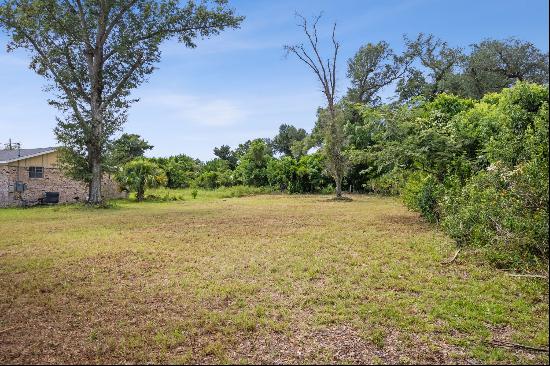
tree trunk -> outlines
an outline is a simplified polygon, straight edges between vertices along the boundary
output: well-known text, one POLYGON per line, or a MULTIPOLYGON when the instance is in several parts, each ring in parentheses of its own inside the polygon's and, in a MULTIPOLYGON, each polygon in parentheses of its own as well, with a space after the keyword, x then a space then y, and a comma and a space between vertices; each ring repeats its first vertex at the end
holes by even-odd
POLYGON ((140 187, 141 188, 138 188, 136 196, 138 202, 139 202, 143 201, 144 197, 144 188, 140 187))
POLYGON ((91 160, 92 176, 90 183, 88 203, 90 204, 97 205, 102 203, 101 188, 102 173, 101 160, 101 152, 94 148, 91 148, 89 152, 91 160))
POLYGON ((90 105, 91 113, 91 140, 87 150, 90 158, 92 178, 90 184, 90 192, 88 200, 88 204, 97 205, 102 203, 101 189, 102 173, 102 147, 103 125, 102 97, 103 89, 102 71, 103 63, 103 50, 99 47, 94 50, 90 50, 89 55, 90 78, 92 86, 91 91, 90 105))
POLYGON ((92 174, 90 184, 88 203, 94 205, 102 204, 101 188, 102 176, 102 148, 101 144, 102 128, 102 117, 100 109, 92 105, 92 141, 88 146, 88 151, 92 174))
POLYGON ((337 177, 335 178, 336 186, 336 197, 339 198, 342 196, 342 179, 341 177, 337 177))

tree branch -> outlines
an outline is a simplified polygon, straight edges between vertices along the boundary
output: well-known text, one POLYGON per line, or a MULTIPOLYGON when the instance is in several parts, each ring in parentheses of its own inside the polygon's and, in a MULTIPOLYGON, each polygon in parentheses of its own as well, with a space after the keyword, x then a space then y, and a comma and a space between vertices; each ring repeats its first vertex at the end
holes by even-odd
POLYGON ((110 24, 107 25, 104 35, 102 38, 102 42, 101 43, 103 44, 110 34, 114 28, 120 21, 126 12, 127 12, 136 4, 138 0, 131 0, 123 7, 121 9, 113 19, 110 24))
POLYGON ((123 88, 137 68, 142 65, 143 59, 143 54, 139 54, 138 58, 126 73, 117 85, 112 93, 106 98, 102 104, 101 108, 105 108, 119 95, 123 88))

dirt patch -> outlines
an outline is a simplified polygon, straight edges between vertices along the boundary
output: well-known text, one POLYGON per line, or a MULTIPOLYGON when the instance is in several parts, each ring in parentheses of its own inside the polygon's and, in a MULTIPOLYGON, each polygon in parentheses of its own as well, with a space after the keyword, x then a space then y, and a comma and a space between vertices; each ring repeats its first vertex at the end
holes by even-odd
MULTIPOLYGON (((319 329, 309 333, 293 332, 289 334, 277 333, 267 334, 243 340, 230 354, 232 359, 244 359, 261 364, 298 364, 302 363, 335 364, 376 364, 421 363, 440 364, 457 363, 456 356, 465 353, 460 348, 442 343, 436 347, 432 345, 431 349, 417 337, 408 337, 406 342, 399 332, 394 330, 386 330, 382 340, 383 345, 376 344, 369 340, 368 335, 362 335, 350 325, 336 325, 331 327, 319 329)), ((462 362, 469 363, 464 358, 462 362)))

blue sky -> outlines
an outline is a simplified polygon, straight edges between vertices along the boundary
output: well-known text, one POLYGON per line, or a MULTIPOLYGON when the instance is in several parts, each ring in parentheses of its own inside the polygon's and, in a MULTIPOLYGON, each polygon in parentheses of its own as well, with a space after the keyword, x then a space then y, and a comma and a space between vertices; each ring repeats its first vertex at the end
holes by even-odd
MULTIPOLYGON (((290 123, 309 130, 314 126, 316 109, 323 101, 319 86, 312 73, 296 59, 284 57, 283 44, 299 42, 303 37, 296 25, 295 11, 310 17, 323 11, 321 34, 328 34, 332 20, 337 22, 337 37, 342 47, 339 61, 338 88, 341 96, 346 91, 348 83, 345 77, 346 60, 364 43, 385 40, 396 50, 402 50, 402 34, 432 33, 455 46, 467 46, 484 38, 506 38, 512 36, 532 42, 544 51, 548 50, 548 0, 512 1, 503 0, 451 1, 421 0, 353 1, 235 0, 230 2, 239 14, 247 16, 240 29, 228 31, 215 38, 199 41, 197 49, 187 49, 173 41, 163 45, 163 59, 149 81, 133 93, 141 100, 132 107, 124 131, 139 134, 155 146, 148 156, 164 156, 183 153, 205 160, 213 157, 212 149, 225 143, 233 147, 248 139, 275 136, 280 123, 290 123)), ((6 36, 2 33, 0 40, 0 144, 11 138, 28 148, 56 145, 53 133, 56 111, 46 103, 49 94, 43 91, 45 81, 28 69, 28 60, 23 52, 5 53, 6 36)))

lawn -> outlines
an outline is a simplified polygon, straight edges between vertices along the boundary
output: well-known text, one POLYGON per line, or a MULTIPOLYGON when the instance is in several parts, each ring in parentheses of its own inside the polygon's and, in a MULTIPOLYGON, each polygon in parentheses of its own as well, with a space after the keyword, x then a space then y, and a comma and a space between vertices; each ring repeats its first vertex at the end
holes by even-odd
POLYGON ((267 195, 224 199, 200 194, 195 201, 186 195, 181 201, 136 203, 121 201, 106 210, 71 206, 0 210, 0 363, 11 363, 349 363, 548 363, 548 354, 494 346, 488 342, 498 340, 539 347, 548 346, 548 286, 545 280, 509 276, 486 265, 475 251, 462 251, 454 263, 440 264, 454 255, 454 243, 435 227, 422 221, 418 215, 407 210, 397 199, 372 196, 355 196, 352 202, 327 201, 328 196, 267 195))

